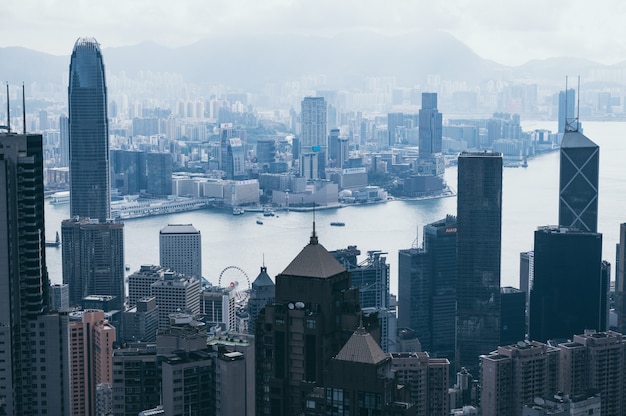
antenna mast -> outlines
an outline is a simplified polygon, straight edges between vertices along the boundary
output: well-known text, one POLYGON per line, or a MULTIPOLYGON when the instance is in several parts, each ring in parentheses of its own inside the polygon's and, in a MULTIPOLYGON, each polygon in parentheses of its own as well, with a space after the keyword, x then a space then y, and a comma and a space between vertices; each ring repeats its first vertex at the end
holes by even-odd
POLYGON ((9 134, 11 132, 10 125, 10 113, 9 94, 9 85, 8 80, 6 84, 7 103, 7 130, 9 134))
POLYGON ((23 133, 25 136, 26 132, 26 119, 25 100, 25 90, 24 81, 22 86, 23 100, 23 133))

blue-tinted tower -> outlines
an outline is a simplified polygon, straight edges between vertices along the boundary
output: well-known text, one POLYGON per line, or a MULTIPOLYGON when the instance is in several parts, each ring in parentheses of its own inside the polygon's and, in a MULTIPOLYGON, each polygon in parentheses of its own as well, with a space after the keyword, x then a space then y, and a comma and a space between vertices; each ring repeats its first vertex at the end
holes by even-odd
POLYGON ((70 216, 88 217, 104 221, 110 216, 110 187, 107 103, 107 94, 105 80, 105 71, 100 46, 94 38, 79 38, 75 44, 71 58, 68 93, 69 117, 69 151, 70 173, 70 216))

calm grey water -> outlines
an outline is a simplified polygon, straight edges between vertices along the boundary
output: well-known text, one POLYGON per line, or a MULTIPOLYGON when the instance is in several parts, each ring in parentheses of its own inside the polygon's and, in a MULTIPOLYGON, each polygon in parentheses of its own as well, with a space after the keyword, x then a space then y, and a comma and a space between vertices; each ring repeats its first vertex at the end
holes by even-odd
MULTIPOLYGON (((260 214, 250 213, 235 217, 228 212, 212 210, 198 211, 130 220, 125 223, 125 262, 133 273, 143 264, 159 264, 159 230, 169 223, 191 223, 202 232, 203 275, 215 285, 223 269, 222 283, 236 280, 245 284, 245 275, 230 266, 236 266, 244 271, 252 282, 264 261, 271 277, 279 274, 309 241, 313 219, 311 213, 279 212, 277 217, 263 217, 264 225, 255 224, 260 214)), ((316 227, 320 243, 330 251, 356 244, 362 252, 361 260, 369 250, 380 250, 388 253, 387 261, 391 266, 391 291, 397 293, 398 249, 411 248, 417 237, 418 228, 421 243, 423 225, 442 218, 447 214, 456 214, 456 197, 422 201, 395 201, 383 204, 350 207, 316 212, 316 227), (330 221, 346 222, 346 227, 331 227, 330 221)), ((503 180, 502 271, 502 285, 519 287, 519 253, 533 248, 533 233, 537 226, 555 224, 558 217, 558 187, 559 153, 554 152, 530 160, 528 168, 505 168, 503 180)), ((615 262, 615 246, 619 238, 619 224, 626 221, 626 172, 623 162, 626 158, 626 122, 589 123, 584 123, 584 133, 600 146, 599 231, 603 233, 603 255, 613 266, 615 262)), ((60 231, 61 221, 69 216, 69 205, 52 205, 46 204, 46 233, 48 241, 53 239, 55 231, 60 231)), ((55 284, 62 281, 60 248, 48 248, 46 252, 50 278, 55 284)), ((523 124, 524 130, 543 128, 556 130, 556 122, 527 122, 523 124)), ((456 167, 446 170, 447 182, 456 190, 456 167)))

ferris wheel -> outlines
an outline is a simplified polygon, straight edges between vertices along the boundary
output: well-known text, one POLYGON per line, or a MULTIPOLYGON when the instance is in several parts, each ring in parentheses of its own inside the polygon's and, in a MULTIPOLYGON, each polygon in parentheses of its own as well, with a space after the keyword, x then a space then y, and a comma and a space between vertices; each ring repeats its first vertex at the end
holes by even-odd
POLYGON ((218 280, 218 286, 223 288, 222 283, 227 284, 231 288, 242 291, 245 290, 249 290, 251 286, 250 280, 247 274, 244 270, 237 266, 228 266, 220 272, 218 280))

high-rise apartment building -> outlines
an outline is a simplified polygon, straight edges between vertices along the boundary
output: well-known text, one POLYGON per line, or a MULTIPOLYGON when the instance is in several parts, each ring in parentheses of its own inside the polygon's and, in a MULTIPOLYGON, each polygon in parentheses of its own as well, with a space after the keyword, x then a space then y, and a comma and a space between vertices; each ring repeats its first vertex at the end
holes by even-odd
POLYGON ((419 158, 428 158, 437 153, 441 153, 442 149, 442 115, 437 108, 437 93, 422 93, 422 105, 419 114, 419 158))
POLYGON ((473 375, 478 373, 479 356, 494 350, 499 345, 500 325, 500 291, 501 245, 502 191, 502 157, 501 153, 481 152, 464 152, 459 155, 458 162, 457 229, 457 272, 456 283, 457 305, 456 368, 467 367, 473 375))
POLYGON ((70 201, 70 215, 90 218, 105 221, 110 215, 110 192, 109 147, 107 108, 107 92, 105 78, 105 71, 100 46, 94 38, 80 38, 76 41, 71 57, 68 94, 69 119, 70 201))
POLYGON ((350 273, 319 243, 314 229, 310 242, 276 278, 276 300, 262 310, 256 323, 255 339, 257 414, 281 416, 299 414, 305 410, 305 396, 312 392, 314 388, 324 386, 324 380, 331 358, 337 354, 357 327, 359 320, 358 290, 351 285, 350 273))
POLYGON ((553 339, 557 340, 570 339, 574 334, 581 333, 587 329, 606 330, 608 286, 607 276, 602 275, 602 234, 582 231, 567 228, 546 226, 540 228, 535 232, 534 261, 534 281, 530 296, 529 321, 529 339, 544 342, 553 339))
POLYGON ((79 312, 71 312, 70 317, 70 340, 69 351, 70 355, 71 399, 71 415, 96 414, 97 395, 106 394, 105 390, 110 389, 113 381, 113 368, 112 364, 113 350, 113 344, 116 340, 116 329, 105 319, 103 310, 87 310, 79 312))
POLYGON ((16 134, 8 132, 0 134, 0 414, 11 415, 39 415, 46 409, 51 409, 50 414, 67 414, 69 405, 68 379, 66 358, 68 333, 67 315, 49 314, 49 283, 46 265, 45 245, 42 135, 16 134))
POLYGON ((160 265, 189 277, 202 278, 202 262, 201 239, 200 231, 190 224, 169 224, 160 230, 159 239, 160 265))
POLYGON ((502 346, 489 354, 481 356, 481 408, 483 416, 499 416, 503 415, 516 416, 521 416, 524 405, 533 402, 534 398, 548 397, 558 392, 559 349, 539 342, 520 342, 512 345, 502 346))
POLYGON ((559 203, 559 225, 565 227, 574 227, 584 231, 597 233, 598 215, 599 152, 599 146, 577 131, 568 131, 564 133, 560 149, 559 203))

